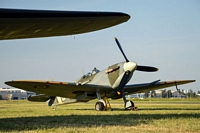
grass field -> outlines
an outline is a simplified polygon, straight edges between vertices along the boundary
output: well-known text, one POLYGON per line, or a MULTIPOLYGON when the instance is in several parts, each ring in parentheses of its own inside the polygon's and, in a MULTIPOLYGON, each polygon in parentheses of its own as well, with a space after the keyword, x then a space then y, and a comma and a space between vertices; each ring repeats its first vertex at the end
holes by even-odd
POLYGON ((139 111, 124 111, 123 106, 123 100, 110 100, 111 104, 114 111, 94 111, 94 105, 96 101, 92 101, 88 103, 80 103, 58 106, 56 111, 54 111, 44 103, 37 103, 25 101, 0 101, 0 132, 44 132, 71 132, 100 133, 102 132, 107 133, 116 132, 114 133, 139 132, 168 132, 182 132, 180 133, 189 132, 200 132, 200 99, 146 99, 140 100, 134 99, 135 105, 139 107, 139 111))

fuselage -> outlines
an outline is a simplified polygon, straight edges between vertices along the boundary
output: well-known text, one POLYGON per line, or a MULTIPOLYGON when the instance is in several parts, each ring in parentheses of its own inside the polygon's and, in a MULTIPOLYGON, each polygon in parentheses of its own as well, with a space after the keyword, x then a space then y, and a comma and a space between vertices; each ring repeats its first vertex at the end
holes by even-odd
POLYGON ((82 84, 82 85, 87 83, 88 84, 93 84, 98 85, 109 86, 113 88, 114 89, 116 89, 119 85, 125 72, 128 71, 130 71, 130 76, 127 81, 128 82, 131 78, 133 74, 133 73, 136 69, 137 68, 137 64, 133 62, 123 62, 119 63, 112 65, 105 69, 101 71, 98 71, 98 69, 95 73, 94 69, 91 73, 86 74, 88 75, 84 75, 77 81, 75 82, 78 84, 82 84))

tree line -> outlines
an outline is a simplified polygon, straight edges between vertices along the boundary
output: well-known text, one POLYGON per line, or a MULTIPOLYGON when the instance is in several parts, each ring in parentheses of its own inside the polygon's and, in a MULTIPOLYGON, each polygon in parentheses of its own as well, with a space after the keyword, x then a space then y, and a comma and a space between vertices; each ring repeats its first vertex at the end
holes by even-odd
POLYGON ((157 97, 162 98, 171 98, 178 97, 182 98, 180 97, 187 98, 195 98, 199 96, 195 94, 200 94, 200 91, 196 92, 198 93, 194 92, 191 88, 188 92, 184 92, 184 90, 181 91, 179 88, 177 91, 175 95, 174 93, 173 95, 172 90, 167 90, 165 89, 160 91, 162 92, 158 94, 155 90, 146 92, 144 93, 144 97, 147 98, 151 98, 149 97, 155 98, 159 98, 157 97))

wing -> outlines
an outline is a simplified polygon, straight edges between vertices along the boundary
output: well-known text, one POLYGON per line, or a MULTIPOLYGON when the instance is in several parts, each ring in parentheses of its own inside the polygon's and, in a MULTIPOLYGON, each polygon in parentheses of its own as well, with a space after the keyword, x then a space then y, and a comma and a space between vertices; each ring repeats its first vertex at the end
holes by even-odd
POLYGON ((95 99, 97 90, 104 92, 113 90, 112 89, 111 87, 106 86, 92 85, 88 84, 82 85, 77 85, 74 83, 64 82, 46 81, 37 81, 27 80, 25 81, 11 81, 5 82, 5 84, 18 88, 29 91, 34 92, 41 94, 45 94, 45 96, 51 97, 56 96, 70 98, 75 99, 79 96, 84 94, 86 92, 90 92, 91 94, 95 94, 95 99))
POLYGON ((193 82, 195 82, 195 80, 186 80, 170 81, 164 81, 160 82, 159 80, 157 81, 156 81, 149 83, 140 84, 130 85, 126 85, 124 89, 125 92, 128 92, 128 94, 132 94, 145 92, 149 91, 154 90, 165 88, 173 86, 185 84, 193 82))
POLYGON ((11 9, 4 9, 0 8, 0 40, 11 39, 31 38, 42 37, 58 36, 71 35, 94 31, 110 27, 127 21, 130 17, 128 14, 117 12, 95 12, 67 11, 56 11, 34 10, 11 9))
MULTIPOLYGON (((107 97, 109 97, 113 99, 117 99, 122 97, 115 92, 114 93, 112 88, 108 86, 90 85, 92 84, 77 85, 74 83, 65 82, 45 81, 35 81, 27 80, 25 81, 11 81, 5 82, 5 84, 18 88, 29 91, 35 92, 41 94, 45 94, 41 96, 33 97, 32 100, 36 100, 38 99, 44 101, 52 97, 56 97, 56 96, 69 98, 74 99, 82 99, 78 101, 80 101, 85 102, 96 98, 96 93, 97 91, 101 92, 102 97, 103 96, 107 93, 107 97), (86 94, 87 96, 84 95, 86 94)), ((126 85, 124 89, 124 91, 128 94, 132 94, 145 92, 173 86, 178 85, 186 84, 188 83, 195 82, 195 80, 189 80, 169 81, 164 81, 160 82, 160 80, 149 83, 138 84, 130 85, 126 85)))

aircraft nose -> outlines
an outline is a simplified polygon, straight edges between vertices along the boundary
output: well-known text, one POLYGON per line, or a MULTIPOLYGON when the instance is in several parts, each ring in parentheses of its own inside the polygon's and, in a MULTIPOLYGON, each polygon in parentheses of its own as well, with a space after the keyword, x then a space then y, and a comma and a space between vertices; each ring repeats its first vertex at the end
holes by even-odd
POLYGON ((125 62, 124 65, 124 71, 130 70, 128 71, 132 72, 137 68, 137 64, 134 62, 125 62))

